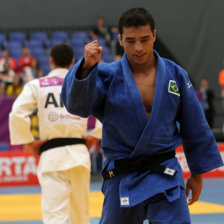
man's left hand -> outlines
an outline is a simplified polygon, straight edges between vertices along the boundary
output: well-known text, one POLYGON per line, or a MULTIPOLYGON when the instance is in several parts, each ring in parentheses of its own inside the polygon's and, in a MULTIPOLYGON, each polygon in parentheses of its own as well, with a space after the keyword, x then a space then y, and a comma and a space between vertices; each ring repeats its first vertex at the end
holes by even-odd
POLYGON ((188 199, 188 205, 192 205, 194 202, 198 201, 199 198, 202 190, 203 184, 203 179, 202 174, 192 174, 188 179, 186 185, 186 197, 188 198, 190 192, 191 190, 191 198, 188 199))

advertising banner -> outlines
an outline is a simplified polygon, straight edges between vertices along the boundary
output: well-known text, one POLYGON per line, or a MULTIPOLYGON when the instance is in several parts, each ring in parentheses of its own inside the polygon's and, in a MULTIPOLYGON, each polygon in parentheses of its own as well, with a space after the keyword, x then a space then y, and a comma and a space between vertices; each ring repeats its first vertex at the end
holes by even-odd
POLYGON ((0 152, 0 186, 9 186, 30 185, 39 185, 38 180, 36 175, 37 171, 37 166, 38 162, 36 158, 29 152, 19 151, 11 151, 7 152, 0 152))
MULTIPOLYGON (((38 180, 36 175, 37 171, 37 167, 38 161, 30 152, 22 151, 8 151, 6 152, 0 152, 0 186, 8 186, 35 185, 39 185, 38 180)), ((190 172, 185 157, 182 146, 179 146, 176 150, 176 156, 182 168, 184 178, 187 178, 190 174, 190 172)), ((224 166, 214 170, 202 175, 206 178, 217 177, 224 177, 224 166)), ((224 158, 224 144, 219 143, 218 146, 221 153, 223 160, 224 158)))

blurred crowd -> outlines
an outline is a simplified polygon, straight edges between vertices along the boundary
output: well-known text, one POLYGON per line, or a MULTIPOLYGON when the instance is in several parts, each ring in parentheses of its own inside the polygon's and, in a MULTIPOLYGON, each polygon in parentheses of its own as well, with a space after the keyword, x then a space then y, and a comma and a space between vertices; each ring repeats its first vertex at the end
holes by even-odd
POLYGON ((19 95, 22 90, 24 84, 29 81, 35 78, 38 78, 43 76, 43 72, 39 65, 38 61, 32 55, 31 57, 30 50, 26 47, 25 46, 22 50, 22 55, 17 60, 10 56, 10 53, 8 49, 3 50, 2 55, 0 59, 0 97, 6 96, 11 97, 15 97, 19 95))
POLYGON ((99 17, 95 26, 89 29, 89 31, 76 31, 72 32, 64 31, 55 31, 50 33, 44 32, 33 32, 28 34, 24 32, 12 32, 7 35, 1 33, 0 35, 0 98, 4 96, 15 97, 22 91, 24 84, 30 80, 44 76, 48 74, 50 70, 49 61, 49 51, 55 44, 63 42, 71 45, 74 50, 75 60, 79 60, 84 55, 84 45, 89 42, 96 39, 103 48, 102 61, 109 62, 116 60, 120 60, 124 50, 121 48, 117 38, 118 32, 118 27, 109 27, 105 22, 104 17, 99 17))

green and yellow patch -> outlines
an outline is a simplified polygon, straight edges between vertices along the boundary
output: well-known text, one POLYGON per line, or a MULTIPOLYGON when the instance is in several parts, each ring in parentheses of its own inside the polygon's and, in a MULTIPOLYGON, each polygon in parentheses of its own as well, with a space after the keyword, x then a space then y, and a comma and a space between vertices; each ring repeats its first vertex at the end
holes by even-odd
POLYGON ((180 92, 178 87, 176 83, 176 81, 172 80, 169 81, 168 92, 174 94, 178 96, 180 96, 180 92))

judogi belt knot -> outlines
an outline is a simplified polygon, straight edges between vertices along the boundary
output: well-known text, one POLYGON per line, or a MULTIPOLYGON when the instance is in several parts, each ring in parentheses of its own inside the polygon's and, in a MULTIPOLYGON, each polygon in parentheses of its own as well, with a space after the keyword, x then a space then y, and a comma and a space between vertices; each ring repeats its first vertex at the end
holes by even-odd
POLYGON ((135 159, 133 158, 129 158, 119 159, 114 161, 115 168, 107 171, 106 166, 102 172, 102 175, 105 180, 114 178, 121 175, 136 171, 143 172, 144 172, 148 170, 170 176, 175 176, 177 172, 177 171, 171 168, 160 165, 160 163, 175 157, 175 151, 171 151, 163 154, 144 157, 144 158, 135 159))

